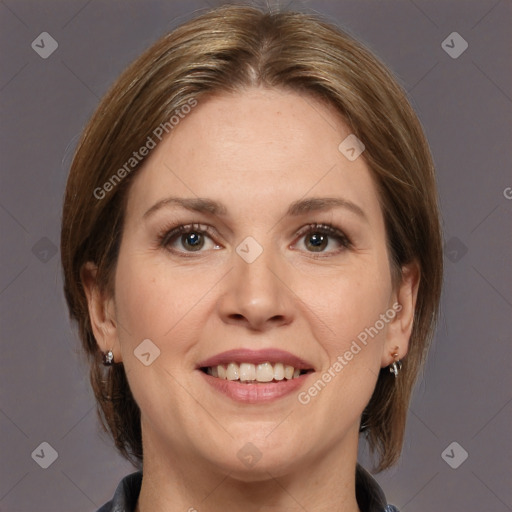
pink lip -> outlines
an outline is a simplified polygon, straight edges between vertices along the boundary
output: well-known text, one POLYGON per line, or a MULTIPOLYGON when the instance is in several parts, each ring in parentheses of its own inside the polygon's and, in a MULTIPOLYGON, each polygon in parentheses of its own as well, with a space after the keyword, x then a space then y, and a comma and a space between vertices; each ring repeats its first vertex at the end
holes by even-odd
POLYGON ((292 366, 296 369, 305 370, 314 369, 313 365, 290 353, 279 349, 266 349, 260 350, 238 349, 234 349, 216 355, 203 361, 198 364, 197 368, 202 368, 211 367, 219 365, 227 365, 230 363, 246 363, 259 364, 269 362, 272 364, 281 363, 292 366))
POLYGON ((236 401, 250 404, 270 402, 290 394, 303 385, 309 374, 304 374, 296 378, 288 380, 284 379, 278 382, 260 383, 247 383, 216 378, 207 374, 199 369, 222 365, 226 366, 230 363, 246 363, 259 364, 267 362, 274 364, 279 362, 303 370, 314 370, 313 365, 290 353, 279 349, 252 350, 246 349, 235 349, 218 354, 199 363, 197 368, 208 384, 221 393, 236 401))
POLYGON ((277 382, 265 383, 249 384, 238 381, 230 381, 213 377, 201 371, 198 372, 207 380, 205 381, 216 390, 236 401, 250 404, 271 402, 285 396, 297 391, 304 383, 310 374, 304 374, 297 378, 277 382))

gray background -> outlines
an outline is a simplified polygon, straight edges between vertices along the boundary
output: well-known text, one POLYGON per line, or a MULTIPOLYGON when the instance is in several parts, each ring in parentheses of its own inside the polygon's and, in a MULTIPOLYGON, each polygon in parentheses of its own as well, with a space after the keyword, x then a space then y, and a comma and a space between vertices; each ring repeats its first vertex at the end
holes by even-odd
MULTIPOLYGON (((426 130, 437 166, 446 246, 446 271, 441 320, 424 377, 419 381, 409 413, 404 453, 398 467, 377 476, 389 499, 403 511, 512 511, 511 478, 511 313, 512 303, 511 240, 512 180, 511 170, 512 144, 512 4, 511 0, 467 1, 356 1, 292 2, 291 7, 318 10, 362 40, 390 66, 408 92, 426 130), (440 45, 455 30, 468 42, 469 48, 454 60, 440 45), (452 469, 441 455, 454 440, 470 455, 457 469, 452 469)), ((0 511, 93 511, 111 497, 119 479, 133 469, 116 454, 109 439, 99 431, 85 365, 78 354, 78 339, 69 323, 63 296, 58 247, 61 203, 65 182, 76 139, 101 97, 125 66, 161 35, 189 17, 194 10, 222 3, 210 1, 36 1, 0 0, 0 27, 1 183, 0 194, 1 271, 0 278, 1 337, 0 406, 0 511), (58 48, 47 60, 40 57, 30 45, 45 30, 58 42, 58 48), (48 442, 59 454, 49 469, 42 469, 31 455, 42 442, 48 442)), ((462 452, 458 446, 448 451, 450 462, 460 462, 462 452)))

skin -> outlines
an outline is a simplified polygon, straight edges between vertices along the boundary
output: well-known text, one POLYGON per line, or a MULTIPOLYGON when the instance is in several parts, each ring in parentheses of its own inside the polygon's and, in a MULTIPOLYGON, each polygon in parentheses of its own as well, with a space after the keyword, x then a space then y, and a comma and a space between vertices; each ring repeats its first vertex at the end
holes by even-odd
POLYGON ((354 468, 356 464, 360 417, 373 392, 380 368, 391 364, 396 346, 399 359, 407 354, 419 277, 416 264, 403 269, 404 280, 396 290, 392 287, 384 223, 374 182, 362 155, 351 163, 337 148, 351 130, 332 109, 305 95, 256 87, 235 95, 217 95, 200 103, 153 151, 130 187, 113 297, 102 296, 95 287, 95 265, 87 264, 83 275, 95 337, 103 351, 113 349, 115 361, 123 361, 134 396, 141 409, 144 452, 144 476, 137 511, 216 511, 224 510, 227 502, 237 511, 356 511, 354 468), (197 362, 232 348, 281 348, 311 362, 316 372, 299 391, 307 390, 347 350, 361 331, 371 326, 397 302, 403 308, 307 405, 300 404, 295 393, 268 404, 239 404, 213 390, 196 369, 197 362), (200 251, 194 252, 177 237, 164 248, 157 238, 172 227, 194 223, 213 228, 200 251), (179 206, 165 206, 143 217, 156 202, 171 196, 182 198, 205 197, 225 204, 225 215, 192 212, 179 206), (346 208, 332 207, 295 216, 285 214, 292 201, 316 197, 342 198, 360 206, 365 218, 346 208), (321 252, 314 252, 310 234, 300 231, 311 223, 329 224, 341 230, 352 243, 346 248, 331 235, 321 252), (253 237, 264 250, 254 262, 246 263, 235 250, 247 236, 253 237), (160 356, 147 367, 132 352, 148 337, 160 349, 160 356), (259 449, 261 460, 248 468, 236 455, 249 441, 259 449))

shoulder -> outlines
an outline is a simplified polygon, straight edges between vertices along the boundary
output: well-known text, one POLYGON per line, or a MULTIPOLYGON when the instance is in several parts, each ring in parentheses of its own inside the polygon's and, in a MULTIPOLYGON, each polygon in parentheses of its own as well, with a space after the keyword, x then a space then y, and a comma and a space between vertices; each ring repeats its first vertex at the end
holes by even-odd
POLYGON ((122 479, 117 488, 111 501, 102 506, 97 512, 134 512, 140 491, 142 480, 142 472, 138 471, 127 476, 122 479))
MULTIPOLYGON (((356 496, 359 507, 364 512, 399 512, 395 506, 388 504, 383 491, 375 480, 363 467, 358 464, 356 470, 356 496)), ((111 501, 102 506, 97 512, 134 512, 140 491, 142 480, 142 471, 130 474, 122 479, 117 488, 111 501)))
POLYGON ((363 512, 399 512, 399 510, 393 505, 388 504, 384 492, 374 478, 361 465, 357 464, 356 471, 356 497, 359 508, 363 512))

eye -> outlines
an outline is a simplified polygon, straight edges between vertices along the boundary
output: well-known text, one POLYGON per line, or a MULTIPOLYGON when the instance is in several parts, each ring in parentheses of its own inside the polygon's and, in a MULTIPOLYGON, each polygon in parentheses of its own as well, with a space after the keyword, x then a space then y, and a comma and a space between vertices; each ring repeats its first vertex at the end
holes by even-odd
POLYGON ((183 253, 200 252, 203 250, 219 249, 221 247, 212 240, 213 235, 210 226, 203 226, 199 224, 190 224, 188 225, 182 225, 166 231, 159 237, 159 245, 173 252, 183 253))
POLYGON ((300 238, 296 245, 302 246, 306 251, 316 253, 321 253, 325 252, 329 254, 341 252, 345 248, 351 248, 351 243, 347 236, 339 229, 329 225, 321 224, 311 224, 301 229, 299 233, 300 238))

